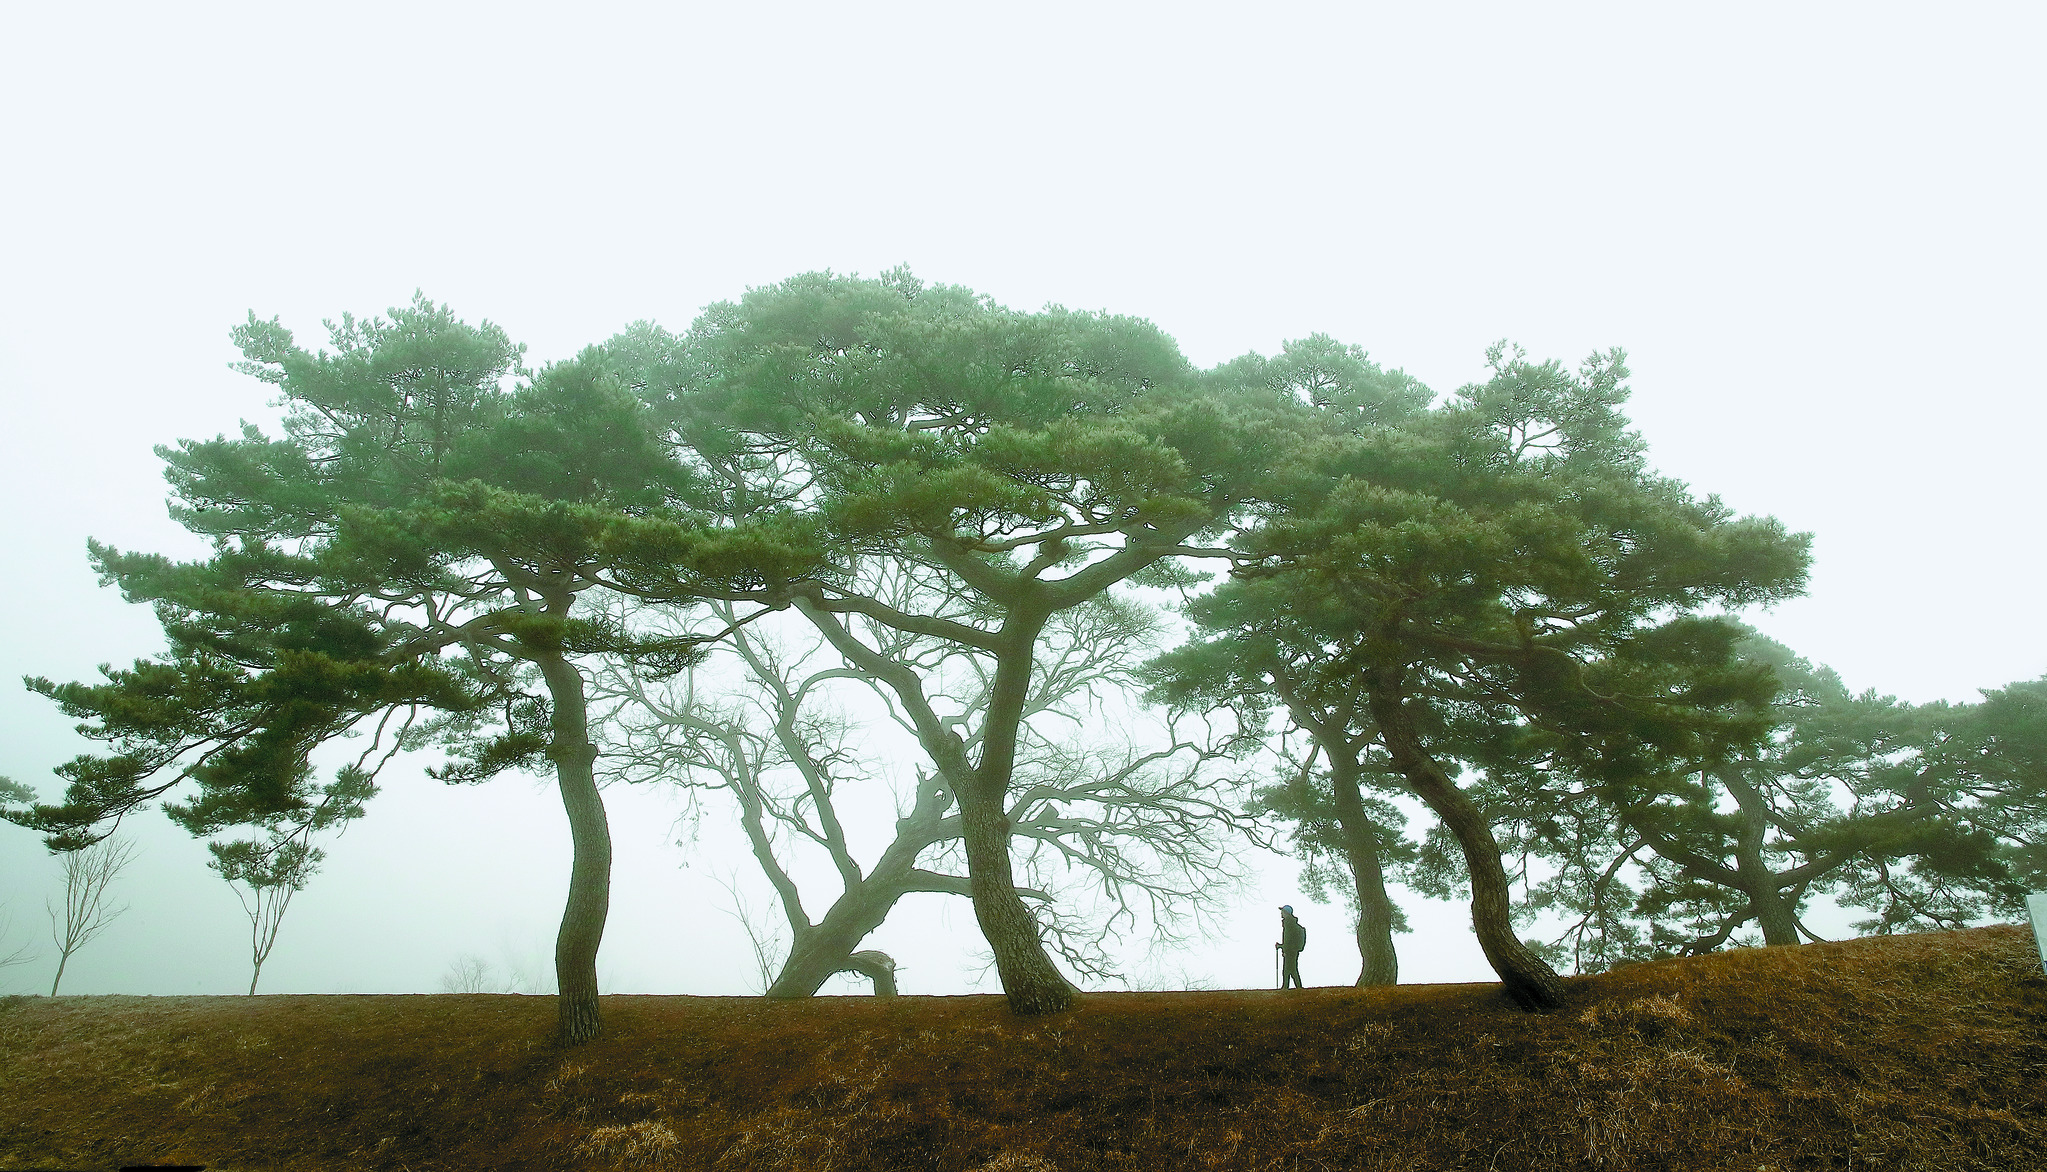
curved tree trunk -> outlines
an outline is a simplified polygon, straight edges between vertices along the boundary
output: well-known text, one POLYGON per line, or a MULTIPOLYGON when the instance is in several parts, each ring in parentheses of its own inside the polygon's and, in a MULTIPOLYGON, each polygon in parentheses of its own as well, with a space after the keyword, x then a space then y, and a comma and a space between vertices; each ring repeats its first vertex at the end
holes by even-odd
POLYGON ((1011 829, 1006 808, 1014 767, 1018 732, 1026 702, 1036 637, 1044 625, 1045 614, 1027 616, 1013 610, 1004 630, 1010 647, 998 657, 983 729, 981 762, 956 793, 976 918, 991 948, 1010 1010, 1019 1016, 1055 1012, 1071 1007, 1078 993, 1049 958, 1042 939, 1040 924, 1017 892, 1010 849, 1011 829))
POLYGON ((555 958, 558 986, 556 1042, 561 1045, 579 1044, 594 1039, 599 1027, 598 987, 596 962, 608 913, 611 848, 606 814, 593 772, 597 751, 589 738, 583 675, 557 651, 536 656, 551 698, 553 743, 548 753, 555 763, 559 787, 570 825, 574 852, 567 900, 557 939, 555 958))
MULTIPOLYGON (((912 812, 897 821, 895 836, 869 873, 862 876, 839 837, 829 847, 838 858, 845 887, 817 925, 809 925, 796 900, 793 885, 775 862, 764 833, 756 838, 756 853, 772 878, 790 887, 782 896, 795 932, 790 953, 765 996, 779 998, 813 997, 825 981, 839 972, 858 971, 875 982, 876 996, 894 996, 894 962, 880 952, 854 952, 864 938, 878 928, 902 896, 912 891, 934 890, 931 873, 918 871, 915 863, 922 850, 951 836, 944 813, 952 801, 950 787, 922 772, 912 812)), ((829 807, 829 797, 819 794, 819 806, 829 807)))
POLYGON ((930 797, 936 789, 921 793, 917 812, 898 823, 898 835, 871 872, 837 898, 817 925, 797 928, 789 955, 765 995, 772 998, 800 999, 814 996, 825 981, 840 972, 857 971, 874 981, 877 996, 894 996, 894 961, 881 952, 854 952, 860 943, 883 923, 895 904, 910 891, 933 890, 930 873, 918 871, 914 864, 922 849, 947 837, 941 828, 943 803, 930 797))
POLYGON ((857 963, 855 949, 864 938, 878 928, 904 891, 893 883, 876 883, 872 877, 858 888, 847 892, 834 902, 820 923, 796 934, 789 956, 764 996, 781 999, 798 999, 814 996, 826 980, 842 971, 868 972, 857 963))
POLYGON ((1405 705, 1402 668, 1374 668, 1368 675, 1370 708, 1395 766, 1403 774, 1412 790, 1431 808, 1458 839, 1470 874, 1474 931, 1490 964, 1501 978, 1508 996, 1517 1004, 1530 1011, 1554 1008, 1561 1004, 1561 978, 1517 937, 1510 917, 1510 891, 1497 842, 1483 813, 1426 752, 1405 705))
POLYGON ((1003 802, 1007 789, 974 784, 958 794, 971 891, 977 921, 994 955, 997 971, 1011 1011, 1021 1016, 1055 1012, 1071 1007, 1077 992, 1052 962, 1043 945, 1039 924, 1016 890, 1009 846, 1009 824, 1003 802))
POLYGON ((873 994, 877 997, 897 997, 895 978, 896 964, 890 956, 877 950, 865 950, 851 955, 850 971, 857 971, 868 977, 873 982, 873 994))
POLYGON ((1398 983, 1398 962, 1393 940, 1394 906, 1386 888, 1374 824, 1365 810, 1355 762, 1340 754, 1329 754, 1333 795, 1347 861, 1357 895, 1359 912, 1354 931, 1362 962, 1357 987, 1393 985, 1398 983))
POLYGON ((1746 896, 1767 945, 1798 945, 1800 940, 1794 906, 1785 897, 1776 874, 1771 872, 1763 855, 1763 847, 1767 828, 1766 807, 1763 796, 1732 768, 1715 771, 1716 777, 1735 799, 1740 809, 1734 856, 1741 890, 1746 896))

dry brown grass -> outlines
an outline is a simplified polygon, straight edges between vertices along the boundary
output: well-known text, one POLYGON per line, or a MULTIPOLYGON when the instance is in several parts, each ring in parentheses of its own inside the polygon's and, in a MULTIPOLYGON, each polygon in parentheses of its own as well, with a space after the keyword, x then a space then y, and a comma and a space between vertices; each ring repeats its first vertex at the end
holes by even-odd
POLYGON ((1986 929, 1665 961, 1567 982, 1567 1008, 1537 1017, 1515 1011, 1488 985, 1238 992, 1096 994, 1056 1017, 1013 1019, 997 997, 846 999, 781 1004, 741 998, 607 997, 598 1041, 565 1053, 547 1047, 552 999, 497 996, 9 999, 0 1013, 0 1169, 186 1162, 226 1169, 658 1169, 1003 1172, 1182 1169, 1747 1169, 2047 1169, 2047 986, 2024 928, 1986 929))

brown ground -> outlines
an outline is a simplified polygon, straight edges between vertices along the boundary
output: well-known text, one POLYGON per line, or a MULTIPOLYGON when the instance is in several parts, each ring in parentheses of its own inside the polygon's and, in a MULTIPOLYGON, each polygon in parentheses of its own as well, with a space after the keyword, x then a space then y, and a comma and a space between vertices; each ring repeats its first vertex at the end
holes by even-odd
POLYGON ((1564 1011, 1532 1017, 1507 1006, 1493 985, 1090 995, 1071 1012, 1032 1020, 1009 1017, 999 997, 828 999, 789 1004, 739 998, 606 997, 601 1039, 567 1052, 549 1048, 552 998, 500 996, 75 997, 0 1000, 0 1167, 116 1168, 125 1163, 204 1164, 216 1169, 920 1169, 998 1172, 1187 1169, 2047 1169, 2047 985, 2027 929, 1991 928, 1664 961, 1570 982, 1564 1011))

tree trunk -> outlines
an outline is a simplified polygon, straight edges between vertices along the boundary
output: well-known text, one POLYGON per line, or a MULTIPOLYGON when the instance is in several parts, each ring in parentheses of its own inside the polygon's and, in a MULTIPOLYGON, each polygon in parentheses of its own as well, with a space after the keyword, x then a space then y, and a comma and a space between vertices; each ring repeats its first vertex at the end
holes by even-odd
POLYGON ((1393 940, 1394 906, 1387 890, 1374 826, 1364 806, 1355 760, 1332 752, 1330 759, 1332 789, 1339 826, 1360 909, 1354 931, 1362 962, 1357 987, 1397 985, 1398 960, 1393 940))
POLYGON ((605 809, 593 775, 597 749, 589 740, 584 682, 581 672, 558 653, 549 652, 535 657, 548 685, 552 706, 553 744, 548 753, 556 765, 558 784, 570 825, 574 852, 567 901, 557 940, 555 958, 558 986, 556 1042, 561 1045, 576 1045, 595 1038, 599 1026, 598 987, 596 962, 608 913, 611 846, 605 809))
POLYGON ((1798 945, 1800 941, 1794 908, 1778 884, 1778 876, 1770 871, 1763 855, 1764 840, 1767 830, 1766 807, 1762 795, 1733 769, 1715 770, 1715 775, 1735 798, 1740 808, 1735 854, 1736 869, 1741 890, 1746 895, 1767 946, 1798 945))
POLYGON ((1020 1016, 1057 1012, 1071 1006, 1077 993, 1047 955, 1040 934, 1040 925, 1016 891, 1009 845, 1009 824, 1004 807, 1006 788, 985 787, 978 780, 958 794, 973 903, 977 921, 994 954, 997 971, 1011 1011, 1020 1016))
POLYGON ((1071 1007, 1077 994, 1048 956, 1041 937, 1041 926, 1016 891, 1010 847, 1011 827, 1005 810, 1014 769, 1018 731, 1027 701, 1029 678, 1035 666, 1035 640, 1046 619, 1042 613, 1025 614, 1013 609, 1003 631, 1010 641, 1008 649, 998 656, 983 727, 981 762, 956 792, 976 918, 992 951, 1011 1012, 1020 1016, 1055 1012, 1071 1007))
POLYGON ((823 983, 837 973, 849 970, 867 972, 855 960, 855 947, 881 924, 902 893, 893 883, 877 883, 871 878, 835 901, 820 923, 798 934, 792 944, 789 956, 765 995, 771 998, 796 999, 814 996, 823 983))
POLYGON ((891 998, 898 995, 894 974, 897 966, 891 957, 877 950, 865 950, 851 955, 850 971, 860 972, 872 981, 874 997, 891 998))
POLYGON ((50 996, 56 996, 65 968, 68 963, 69 951, 60 954, 60 963, 53 980, 50 996))
POLYGON ((1516 936, 1510 913, 1510 890, 1499 847, 1481 810, 1449 777, 1425 750, 1405 704, 1403 668, 1374 668, 1368 673, 1369 703, 1387 750, 1412 789, 1457 837, 1470 874, 1474 931, 1490 964, 1502 980, 1507 996, 1529 1012, 1560 1006, 1562 986, 1560 976, 1516 936))

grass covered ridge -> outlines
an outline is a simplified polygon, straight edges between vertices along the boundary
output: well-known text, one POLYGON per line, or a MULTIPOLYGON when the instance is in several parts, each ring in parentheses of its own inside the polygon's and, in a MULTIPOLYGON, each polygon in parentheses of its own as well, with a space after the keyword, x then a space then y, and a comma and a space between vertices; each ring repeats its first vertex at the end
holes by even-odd
POLYGON ((125 1162, 203 1163, 217 1169, 921 1169, 996 1172, 1183 1169, 2047 1169, 2047 984, 2026 928, 1994 928, 1726 953, 1568 980, 1566 1009, 1533 1017, 1509 1007, 1494 985, 1087 995, 1074 1011, 1018 1020, 993 996, 773 1003, 743 998, 607 996, 599 1040, 565 1052, 547 1046, 553 998, 504 996, 12 997, 0 1014, 0 1167, 116 1167, 125 1162))

